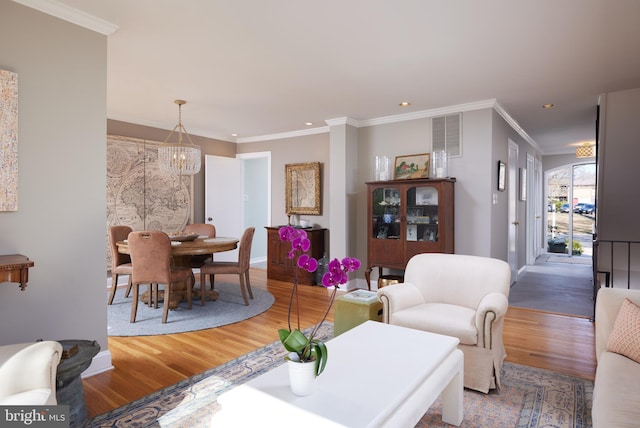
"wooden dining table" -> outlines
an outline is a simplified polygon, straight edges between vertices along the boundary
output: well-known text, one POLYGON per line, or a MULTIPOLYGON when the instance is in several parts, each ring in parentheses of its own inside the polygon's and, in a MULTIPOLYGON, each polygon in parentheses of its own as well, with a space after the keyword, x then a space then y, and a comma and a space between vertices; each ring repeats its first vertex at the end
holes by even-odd
MULTIPOLYGON (((240 239, 229 237, 199 238, 187 241, 172 241, 171 254, 175 267, 190 267, 190 262, 191 256, 198 255, 205 255, 222 252, 235 250, 240 239)), ((186 294, 187 283, 173 285, 171 291, 173 296, 183 298, 186 294)), ((128 246, 128 242, 126 240, 116 242, 119 253, 130 255, 130 251, 128 246)), ((210 290, 206 292, 211 300, 217 300, 218 296, 217 290, 210 290)), ((170 304, 170 308, 176 308, 179 301, 175 301, 172 297, 170 304)), ((195 284, 195 277, 192 272, 192 284, 195 284)), ((142 299, 146 299, 143 295, 142 299)))

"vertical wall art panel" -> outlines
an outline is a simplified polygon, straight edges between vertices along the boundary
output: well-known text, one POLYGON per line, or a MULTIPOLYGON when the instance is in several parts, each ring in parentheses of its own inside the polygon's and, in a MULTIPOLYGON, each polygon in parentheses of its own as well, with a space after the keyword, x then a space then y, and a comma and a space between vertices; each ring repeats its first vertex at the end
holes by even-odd
POLYGON ((17 73, 4 70, 0 70, 0 211, 17 211, 18 207, 18 82, 17 73))
MULTIPOLYGON (((159 230, 169 233, 182 232, 186 224, 193 221, 193 176, 183 176, 171 175, 161 172, 158 165, 158 148, 161 142, 109 135, 107 139, 107 228, 114 225, 128 225, 135 231, 144 230, 159 230)), ((107 266, 110 266, 110 257, 108 251, 107 266)))

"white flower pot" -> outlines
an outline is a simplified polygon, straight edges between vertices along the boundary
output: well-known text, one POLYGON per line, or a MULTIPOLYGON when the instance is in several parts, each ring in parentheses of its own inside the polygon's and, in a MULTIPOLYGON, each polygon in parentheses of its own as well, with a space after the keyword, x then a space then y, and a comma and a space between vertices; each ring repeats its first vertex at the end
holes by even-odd
POLYGON ((301 362, 287 361, 291 390, 293 394, 300 396, 307 396, 313 393, 315 382, 315 362, 301 362))

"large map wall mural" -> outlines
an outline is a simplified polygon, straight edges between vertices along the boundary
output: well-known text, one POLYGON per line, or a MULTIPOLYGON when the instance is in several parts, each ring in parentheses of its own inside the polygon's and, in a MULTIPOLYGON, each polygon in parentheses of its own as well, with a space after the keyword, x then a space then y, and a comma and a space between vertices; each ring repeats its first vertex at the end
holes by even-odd
POLYGON ((17 73, 4 70, 0 70, 0 211, 17 211, 18 207, 18 81, 17 73))
MULTIPOLYGON (((134 230, 161 230, 167 233, 179 233, 193 217, 193 176, 168 175, 159 170, 157 153, 160 142, 116 136, 107 136, 107 228, 113 225, 128 225, 134 230)), ((107 250, 107 265, 110 269, 110 256, 107 250)))

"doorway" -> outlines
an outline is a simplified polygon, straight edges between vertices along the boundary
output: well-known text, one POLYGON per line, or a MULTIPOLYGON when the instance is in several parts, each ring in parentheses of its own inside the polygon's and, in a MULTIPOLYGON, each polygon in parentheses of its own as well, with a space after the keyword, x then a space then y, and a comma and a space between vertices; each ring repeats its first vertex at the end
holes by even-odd
MULTIPOLYGON (((267 239, 265 227, 271 224, 271 152, 257 152, 253 153, 240 154, 233 158, 209 155, 205 155, 205 220, 215 225, 219 236, 240 237, 246 227, 255 227, 255 232, 252 246, 251 259, 252 264, 267 261, 267 239)), ((230 261, 237 260, 237 251, 227 252, 216 255, 216 259, 222 261, 230 261)))
POLYGON ((583 257, 591 259, 592 255, 592 241, 595 222, 596 170, 595 163, 568 165, 548 171, 546 175, 547 203, 546 215, 547 219, 547 253, 562 255, 569 257, 583 257))

